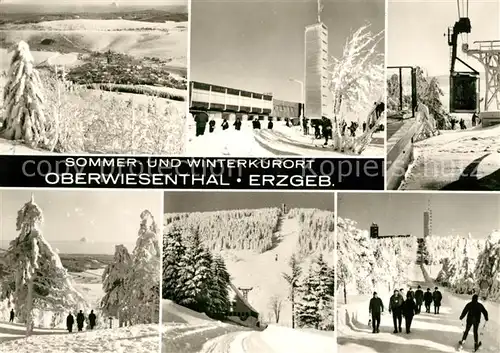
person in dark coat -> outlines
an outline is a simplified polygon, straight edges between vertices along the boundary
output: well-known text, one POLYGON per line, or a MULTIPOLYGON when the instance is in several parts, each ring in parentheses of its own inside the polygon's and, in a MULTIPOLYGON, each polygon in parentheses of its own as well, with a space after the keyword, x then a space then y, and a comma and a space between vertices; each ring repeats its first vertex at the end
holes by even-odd
POLYGON ((223 119, 223 121, 221 125, 221 126, 223 130, 227 130, 229 128, 229 124, 227 120, 228 119, 223 119))
POLYGON ((195 118, 194 118, 196 125, 196 136, 200 136, 204 134, 206 127, 207 122, 209 121, 209 117, 207 113, 201 112, 203 113, 199 113, 195 114, 195 118))
POLYGON ((414 298, 415 294, 411 287, 410 287, 407 293, 407 296, 410 295, 412 299, 416 299, 414 298))
POLYGON ((269 120, 268 125, 268 129, 273 129, 273 125, 274 125, 272 120, 269 120))
POLYGON ((304 135, 308 135, 309 129, 308 123, 308 119, 304 117, 302 120, 303 131, 304 135))
POLYGON ((420 284, 415 292, 415 300, 417 308, 416 314, 420 314, 421 312, 421 307, 424 300, 424 294, 422 290, 420 284))
POLYGON ((365 131, 366 133, 367 123, 366 122, 363 122, 362 128, 364 133, 365 131))
POLYGON ((460 320, 463 320, 464 317, 467 316, 465 330, 462 339, 459 343, 461 346, 465 341, 472 326, 473 327, 474 341, 474 348, 476 351, 479 346, 479 337, 478 330, 480 323, 482 314, 487 322, 488 320, 488 312, 482 304, 478 302, 478 295, 474 294, 472 297, 472 301, 467 304, 464 308, 460 316, 460 320))
POLYGON ((424 294, 424 302, 426 310, 426 313, 430 313, 430 310, 431 304, 433 301, 433 296, 430 290, 430 288, 427 288, 427 290, 424 294))
POLYGON ((375 111, 376 115, 376 119, 379 119, 382 114, 385 110, 385 104, 384 102, 380 102, 379 104, 375 103, 376 105, 375 111))
POLYGON ((213 119, 209 121, 209 132, 212 133, 214 132, 216 123, 215 120, 214 121, 213 119))
POLYGON ((70 312, 66 320, 66 326, 69 333, 72 333, 72 331, 74 323, 74 318, 72 314, 70 312))
POLYGON ((10 313, 10 317, 9 322, 13 322, 12 323, 14 322, 15 313, 13 309, 11 309, 10 313))
POLYGON ((240 118, 237 118, 233 125, 234 125, 235 129, 239 131, 240 129, 241 131, 241 127, 242 123, 240 118))
POLYGON ((373 292, 373 297, 370 301, 369 306, 369 313, 371 314, 372 320, 372 328, 373 328, 372 332, 375 333, 379 333, 379 328, 380 324, 381 314, 384 310, 384 308, 382 300, 378 297, 376 292, 373 292))
POLYGON ((394 333, 402 332, 402 306, 404 301, 403 298, 398 290, 395 290, 393 295, 390 297, 389 308, 389 313, 392 313, 394 326, 394 333))
POLYGON ((88 319, 89 317, 89 325, 91 330, 93 330, 96 325, 96 316, 93 311, 94 310, 91 310, 91 314, 90 312, 88 319))
POLYGON ((325 139, 324 145, 327 146, 328 142, 328 140, 331 136, 332 132, 332 124, 331 120, 324 116, 322 118, 322 132, 323 136, 325 139))
POLYGON ((442 294, 441 293, 438 289, 438 287, 435 287, 435 291, 433 293, 434 310, 434 314, 439 314, 439 310, 441 305, 442 298, 442 294))
POLYGON ((81 309, 79 313, 78 313, 76 318, 78 331, 82 331, 83 329, 84 324, 85 320, 85 317, 81 309))
POLYGON ((410 331, 413 318, 416 312, 416 304, 411 294, 409 293, 408 292, 407 297, 402 306, 402 313, 405 319, 405 323, 406 333, 408 334, 412 331, 410 331))
POLYGON ((321 133, 320 126, 316 121, 313 126, 314 127, 314 131, 315 137, 316 139, 320 139, 321 137, 321 133))

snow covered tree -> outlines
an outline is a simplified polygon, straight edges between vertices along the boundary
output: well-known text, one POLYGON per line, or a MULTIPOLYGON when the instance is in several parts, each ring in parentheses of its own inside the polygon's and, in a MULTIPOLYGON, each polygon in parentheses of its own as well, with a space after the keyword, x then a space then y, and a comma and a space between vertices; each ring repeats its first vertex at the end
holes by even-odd
POLYGON ((136 246, 133 252, 133 262, 126 281, 126 286, 128 290, 125 309, 130 315, 130 320, 132 324, 158 323, 159 319, 160 274, 161 264, 160 251, 158 241, 158 229, 153 216, 147 209, 140 214, 141 221, 136 246))
POLYGON ((280 323, 279 322, 282 306, 282 300, 278 295, 274 295, 270 298, 269 303, 269 307, 271 310, 274 317, 276 323, 280 323))
POLYGON ((211 269, 211 278, 208 297, 209 301, 209 315, 216 319, 222 319, 226 317, 231 308, 231 302, 229 296, 230 275, 227 270, 224 260, 219 256, 215 256, 213 259, 211 269))
POLYGON ((180 229, 174 225, 168 227, 168 231, 163 235, 163 271, 162 294, 163 299, 169 299, 175 302, 178 302, 178 297, 177 290, 179 281, 180 267, 181 260, 186 250, 183 242, 181 229, 180 229))
POLYGON ((22 140, 31 147, 41 147, 53 149, 57 140, 52 131, 49 123, 44 113, 44 99, 42 91, 43 88, 42 81, 38 72, 34 67, 34 60, 30 52, 28 44, 24 41, 20 41, 15 48, 8 74, 8 79, 4 89, 3 95, 5 107, 5 116, 3 120, 3 135, 6 139, 13 140, 22 140))
POLYGON ((104 271, 102 276, 103 288, 105 294, 100 303, 100 307, 103 311, 104 315, 118 318, 120 327, 126 325, 128 313, 124 304, 126 304, 127 294, 128 290, 126 286, 127 277, 132 264, 132 259, 126 247, 122 245, 116 245, 113 262, 108 265, 104 271))
MULTIPOLYGON (((77 307, 87 310, 87 304, 82 296, 73 286, 72 280, 63 266, 59 257, 42 235, 41 228, 43 221, 43 214, 41 208, 35 203, 33 196, 18 212, 16 223, 16 229, 21 232, 18 237, 11 242, 5 257, 7 266, 14 277, 14 290, 10 293, 13 299, 14 309, 18 316, 26 325, 26 334, 30 335, 35 323, 35 312, 52 312, 59 316, 77 307)), ((6 279, 11 284, 11 277, 6 279)), ((13 287, 7 286, 1 286, 8 289, 13 287)))
POLYGON ((290 295, 292 315, 292 328, 296 327, 295 326, 295 304, 296 292, 299 285, 300 277, 302 273, 302 270, 298 261, 294 253, 289 261, 289 265, 291 269, 291 274, 283 273, 283 277, 288 283, 290 287, 290 295))
POLYGON ((344 47, 343 53, 340 59, 333 58, 332 68, 330 72, 331 81, 329 85, 333 98, 333 143, 334 149, 348 153, 360 154, 370 142, 373 134, 383 118, 383 114, 375 121, 373 127, 368 129, 364 134, 356 138, 348 136, 342 136, 340 125, 343 116, 350 113, 357 114, 364 112, 372 116, 375 101, 381 101, 384 94, 384 83, 385 71, 383 54, 377 48, 378 44, 384 37, 383 32, 374 34, 368 30, 368 26, 363 26, 353 33, 348 39, 344 47))
POLYGON ((489 288, 486 290, 483 289, 481 294, 491 300, 496 300, 500 299, 500 231, 494 231, 489 236, 485 244, 483 251, 479 254, 476 267, 474 272, 477 284, 481 286, 482 282, 487 283, 489 288))
POLYGON ((296 318, 297 316, 297 323, 299 327, 307 327, 318 328, 321 321, 320 306, 320 299, 318 296, 318 289, 320 285, 318 277, 311 271, 310 271, 299 288, 300 298, 297 303, 296 318))
POLYGON ((332 273, 333 269, 330 269, 324 260, 322 255, 320 254, 317 259, 315 265, 316 269, 313 274, 317 278, 318 284, 316 291, 316 295, 318 299, 318 312, 320 316, 320 325, 322 329, 333 325, 334 320, 333 315, 333 295, 334 277, 332 273))

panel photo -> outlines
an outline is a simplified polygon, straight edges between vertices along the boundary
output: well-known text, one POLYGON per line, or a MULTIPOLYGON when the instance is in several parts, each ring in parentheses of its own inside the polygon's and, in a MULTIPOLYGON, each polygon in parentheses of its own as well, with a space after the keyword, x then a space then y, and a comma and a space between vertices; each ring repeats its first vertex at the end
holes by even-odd
POLYGON ((166 192, 164 202, 162 309, 162 353, 230 352, 275 353, 333 352, 336 343, 334 335, 334 193, 219 192, 166 192))
POLYGON ((488 1, 408 1, 388 0, 387 103, 387 190, 449 190, 476 191, 500 190, 500 140, 498 136, 500 132, 500 29, 500 2, 496 0, 488 1), (431 15, 434 20, 424 21, 431 15))
POLYGON ((78 0, 68 1, 4 0, 0 5, 0 154, 20 154, 25 155, 59 153, 154 154, 181 155, 184 151, 184 130, 186 118, 188 22, 188 0, 124 0, 114 1, 78 0))
POLYGON ((0 352, 6 353, 50 352, 55 353, 78 352, 82 353, 139 352, 147 353, 159 351, 160 334, 159 330, 161 263, 159 238, 161 207, 161 193, 146 191, 136 192, 37 190, 2 190, 0 194, 0 352))
POLYGON ((500 194, 408 193, 340 193, 338 197, 337 240, 337 272, 338 353, 371 352, 430 353, 464 351, 498 352, 500 348, 499 330, 500 320, 500 194))
POLYGON ((192 156, 235 156, 262 157, 282 155, 293 156, 353 156, 381 157, 385 156, 385 91, 384 87, 385 5, 383 0, 352 1, 328 0, 241 1, 237 0, 192 0, 191 5, 191 33, 189 107, 186 148, 186 154, 192 156))

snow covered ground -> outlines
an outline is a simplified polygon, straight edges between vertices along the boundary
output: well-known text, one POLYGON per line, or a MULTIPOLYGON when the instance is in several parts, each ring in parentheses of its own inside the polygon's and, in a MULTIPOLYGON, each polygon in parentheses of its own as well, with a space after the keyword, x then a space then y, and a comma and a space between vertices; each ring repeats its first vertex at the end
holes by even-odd
POLYGON ((212 320, 205 316, 168 301, 163 301, 162 348, 162 353, 307 353, 311 352, 318 353, 333 353, 335 345, 335 338, 333 333, 320 333, 313 330, 293 330, 289 328, 272 325, 263 331, 255 331, 242 327, 212 320))
MULTIPOLYGON (((338 353, 347 353, 448 353, 455 352, 457 344, 461 338, 464 328, 459 318, 464 306, 470 301, 470 296, 457 295, 448 291, 444 288, 439 288, 443 295, 443 301, 439 315, 423 313, 414 317, 411 334, 393 334, 392 318, 386 311, 381 317, 380 334, 373 334, 368 324, 369 317, 368 310, 369 297, 350 306, 339 306, 339 317, 340 321, 338 339, 338 353), (346 320, 346 311, 349 315, 351 320, 350 325, 346 320)), ((500 326, 500 307, 498 303, 485 302, 484 304, 489 313, 490 320, 485 327, 481 323, 480 338, 483 344, 480 352, 499 353, 500 341, 498 334, 500 326)), ((433 283, 425 279, 422 272, 416 264, 414 270, 413 286, 420 284, 423 288, 434 287, 433 283)), ((470 332, 464 347, 464 351, 472 351, 473 345, 472 331, 470 332)), ((389 294, 380 295, 387 307, 389 294)))
POLYGON ((486 128, 478 127, 465 130, 441 131, 441 135, 415 143, 414 150, 415 159, 407 171, 405 180, 399 188, 403 190, 437 190, 441 189, 456 190, 500 190, 500 138, 500 125, 486 128))
MULTIPOLYGON (((304 136, 299 126, 287 127, 283 121, 275 121, 272 130, 267 129, 267 121, 261 121, 262 130, 253 130, 251 121, 243 121, 242 127, 240 131, 235 130, 233 126, 224 131, 220 128, 220 121, 216 119, 216 127, 213 133, 208 133, 208 127, 203 136, 195 137, 195 126, 193 122, 189 123, 187 131, 186 151, 187 155, 200 157, 217 156, 256 157, 267 157, 279 155, 288 155, 326 157, 339 157, 347 155, 339 152, 335 152, 323 147, 324 139, 313 139, 311 135, 304 136)), ((373 143, 369 145, 363 153, 362 157, 383 157, 385 153, 384 144, 385 132, 380 132, 374 135, 373 143)))
POLYGON ((107 329, 78 333, 68 334, 61 330, 36 330, 35 335, 28 338, 9 339, 11 333, 17 333, 22 334, 24 328, 17 325, 10 325, 2 323, 0 328, 0 352, 5 353, 31 353, 35 352, 54 353, 109 353, 113 352, 120 353, 143 353, 158 352, 160 340, 158 325, 140 325, 123 328, 107 329), (2 338, 8 339, 2 343, 2 338))

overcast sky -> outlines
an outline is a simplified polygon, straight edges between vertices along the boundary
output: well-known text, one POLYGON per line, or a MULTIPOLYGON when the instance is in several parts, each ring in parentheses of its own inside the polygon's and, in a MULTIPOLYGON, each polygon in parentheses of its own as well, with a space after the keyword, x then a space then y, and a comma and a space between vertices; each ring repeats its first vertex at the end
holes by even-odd
POLYGON ((284 192, 207 192, 199 191, 197 192, 165 192, 164 203, 164 213, 171 213, 196 212, 205 212, 221 210, 244 209, 252 209, 272 207, 281 207, 282 203, 286 204, 288 208, 315 208, 325 210, 334 211, 334 193, 284 192))
MULTIPOLYGON (((43 211, 45 220, 42 230, 44 236, 49 242, 72 241, 79 241, 84 237, 90 242, 122 244, 136 241, 140 224, 140 213, 147 208, 156 218, 157 222, 161 221, 162 193, 153 191, 101 191, 81 190, 77 191, 65 190, 33 190, 35 201, 43 211)), ((19 235, 16 229, 16 221, 17 213, 31 197, 32 190, 2 190, 0 194, 0 217, 1 227, 0 239, 4 241, 13 239, 19 235)))
MULTIPOLYGON (((317 0, 192 0, 191 11, 192 26, 191 33, 191 79, 194 80, 258 92, 272 92, 277 99, 300 101, 301 95, 300 85, 289 80, 290 78, 303 80, 304 72, 304 32, 305 26, 317 23, 317 0)), ((355 30, 369 22, 373 32, 383 31, 385 22, 384 15, 385 9, 384 0, 324 0, 324 8, 321 19, 329 29, 329 54, 337 57, 341 55, 347 37, 355 30)), ((384 52, 383 42, 379 51, 384 52)))
POLYGON ((455 235, 466 235, 470 232, 473 237, 484 238, 488 236, 492 230, 500 229, 500 194, 440 194, 406 193, 340 193, 338 200, 338 216, 348 218, 358 222, 359 228, 368 230, 372 222, 379 224, 379 231, 381 235, 401 234, 410 234, 423 237, 423 213, 427 210, 429 198, 431 202, 433 234, 442 236, 455 235))
POLYGON ((113 3, 117 3, 121 6, 135 6, 139 5, 144 6, 154 6, 183 5, 188 6, 188 0, 42 0, 44 1, 36 0, 3 0, 2 3, 11 4, 34 4, 39 5, 43 2, 43 5, 67 5, 82 6, 80 5, 89 6, 87 5, 95 6, 99 5, 108 6, 113 3))
MULTIPOLYGON (((436 1, 424 0, 389 0, 388 7, 388 23, 387 62, 389 66, 399 66, 403 65, 420 66, 427 70, 428 74, 432 76, 445 75, 449 74, 450 52, 446 36, 448 27, 452 27, 458 19, 457 0, 443 0, 436 1)), ((500 0, 469 0, 469 9, 468 16, 471 22, 471 32, 468 36, 468 42, 472 46, 474 41, 483 40, 500 40, 500 0)), ((458 50, 459 56, 478 71, 485 71, 476 59, 466 57, 461 51, 462 38, 460 36, 458 50)), ((456 70, 471 71, 460 64, 457 64, 456 70)), ((465 16, 465 9, 461 14, 465 16)), ((463 0, 458 0, 461 5, 463 0)))

